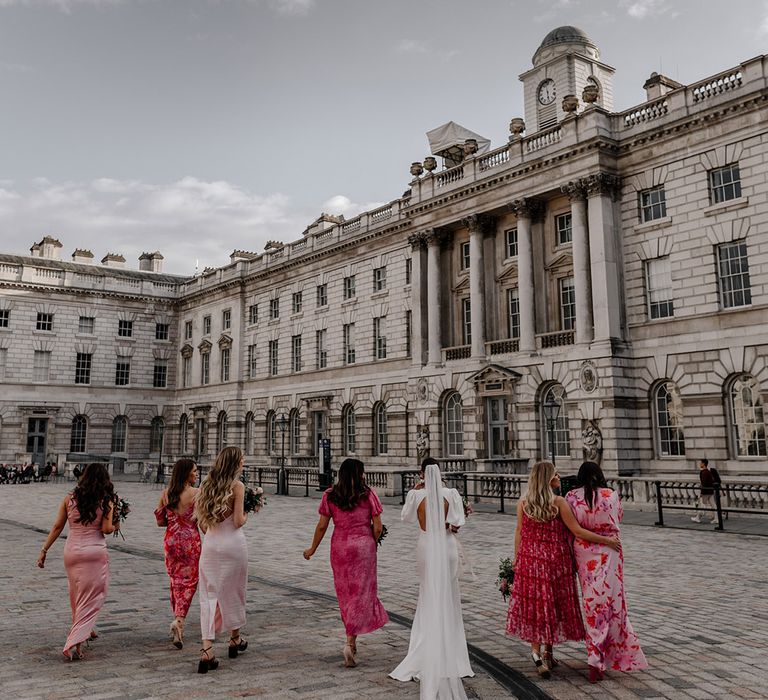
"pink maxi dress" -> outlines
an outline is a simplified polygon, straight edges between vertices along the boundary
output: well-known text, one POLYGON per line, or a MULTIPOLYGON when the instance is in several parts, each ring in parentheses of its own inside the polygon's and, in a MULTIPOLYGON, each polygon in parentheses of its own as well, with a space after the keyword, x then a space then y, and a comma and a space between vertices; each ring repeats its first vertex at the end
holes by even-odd
POLYGON ((199 563, 199 594, 201 610, 201 630, 203 639, 214 640, 218 631, 239 629, 244 626, 246 618, 246 595, 248 556, 246 539, 243 529, 235 527, 232 514, 219 523, 209 528, 204 536, 199 563))
MULTIPOLYGON (((623 554, 603 545, 592 543, 576 538, 574 542, 574 551, 582 593, 583 604, 586 622, 586 641, 589 665, 602 670, 610 669, 624 671, 642 670, 649 667, 629 620, 623 584, 623 554)), ((581 527, 604 536, 618 536, 623 515, 623 509, 617 493, 609 488, 600 488, 595 491, 592 509, 586 502, 583 487, 569 492, 565 497, 581 527)))
POLYGON ((164 539, 164 554, 166 568, 170 578, 170 597, 174 615, 185 619, 198 585, 199 571, 199 561, 201 554, 201 539, 197 524, 193 518, 194 502, 181 515, 167 506, 158 509, 155 514, 159 521, 165 521, 166 531, 164 539))
POLYGON ((352 511, 343 511, 328 500, 330 489, 323 494, 318 514, 331 518, 335 524, 330 549, 330 559, 340 611, 347 635, 358 635, 372 632, 380 628, 390 620, 377 595, 377 545, 372 534, 372 518, 382 512, 382 505, 372 488, 366 498, 362 498, 352 511))
POLYGON ((97 508, 95 521, 86 525, 78 522, 80 515, 74 498, 69 497, 67 508, 67 518, 69 525, 69 532, 64 549, 64 564, 67 575, 72 616, 72 626, 64 646, 64 652, 88 639, 107 596, 109 578, 109 561, 105 537, 101 530, 103 515, 101 507, 97 508))

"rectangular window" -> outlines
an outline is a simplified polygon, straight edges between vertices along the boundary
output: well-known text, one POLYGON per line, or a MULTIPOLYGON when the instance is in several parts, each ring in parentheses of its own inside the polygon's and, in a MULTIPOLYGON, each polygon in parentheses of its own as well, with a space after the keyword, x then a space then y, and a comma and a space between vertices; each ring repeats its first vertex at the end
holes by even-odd
POLYGON ((38 313, 37 316, 36 330, 41 331, 53 331, 53 320, 54 316, 50 313, 38 313))
POLYGON ((733 308, 751 304, 751 289, 748 265, 746 240, 740 240, 734 242, 721 245, 717 247, 718 265, 718 280, 720 295, 721 308, 733 308))
POLYGON ((381 267, 373 269, 373 291, 376 292, 384 291, 386 288, 386 267, 381 267))
POLYGON ((648 314, 650 319, 671 317, 674 315, 672 295, 672 286, 670 262, 669 256, 663 257, 646 261, 646 279, 648 314))
POLYGON ((518 228, 515 228, 505 230, 505 258, 516 258, 518 254, 518 228))
POLYGON ((555 220, 556 226, 556 240, 558 246, 569 244, 572 240, 572 217, 571 213, 565 213, 567 214, 558 215, 555 220))
POLYGON ((169 323, 156 323, 156 327, 155 336, 156 340, 164 341, 169 339, 169 323))
POLYGON ((127 386, 130 382, 130 362, 125 360, 117 360, 115 367, 115 386, 127 386))
POLYGON ((252 379, 256 378, 257 374, 257 347, 254 343, 248 346, 248 378, 252 379))
POLYGON ((303 305, 303 294, 301 291, 293 293, 292 298, 292 313, 295 314, 301 313, 303 305))
POLYGON ((222 312, 222 330, 231 330, 231 309, 227 309, 222 312))
POLYGON ((192 366, 190 357, 182 357, 182 377, 183 387, 186 388, 191 385, 191 368, 192 366))
POLYGON ((465 271, 470 269, 471 258, 470 257, 470 242, 465 242, 460 244, 460 268, 465 271))
POLYGON ((279 367, 279 351, 278 340, 271 340, 269 343, 269 355, 270 375, 275 377, 278 373, 279 367))
POLYGON ((323 307, 328 304, 327 289, 327 284, 322 284, 317 286, 316 291, 316 303, 317 307, 323 307))
POLYGON ((270 319, 278 319, 280 314, 279 303, 279 298, 272 298, 269 303, 269 315, 270 319))
POLYGON ((226 347, 220 349, 220 380, 222 383, 230 381, 231 350, 232 349, 226 347))
POLYGON ((34 351, 33 368, 33 378, 35 382, 48 382, 50 375, 50 367, 51 351, 34 351))
POLYGON ((4 378, 6 373, 7 357, 7 348, 0 348, 0 379, 4 378))
POLYGON ((8 328, 10 319, 10 309, 0 309, 0 328, 8 328))
POLYGON ((646 190, 640 192, 639 197, 640 219, 642 223, 648 222, 666 217, 666 203, 664 186, 662 185, 646 190))
POLYGON ((248 321, 249 325, 255 325, 258 321, 258 304, 253 304, 249 306, 248 315, 248 321))
POLYGON ((316 330, 316 369, 323 369, 327 367, 327 360, 326 337, 327 333, 326 329, 316 330))
POLYGON ((208 385, 210 382, 210 353, 206 352, 206 353, 201 354, 201 385, 208 385))
POLYGON ((711 204, 715 204, 739 198, 742 197, 740 176, 740 172, 738 163, 734 163, 721 168, 709 171, 710 197, 711 204))
POLYGON ((345 364, 354 364, 356 359, 355 355, 354 336, 354 323, 350 323, 348 324, 344 324, 343 329, 343 344, 344 360, 345 364))
POLYGON ((374 359, 386 359, 387 355, 387 343, 385 325, 385 317, 375 317, 373 321, 374 359))
POLYGON ((118 320, 118 337, 132 337, 133 325, 133 321, 129 320, 118 320))
POLYGON ((343 278, 343 299, 346 300, 350 299, 354 297, 356 293, 355 288, 355 277, 354 275, 343 278))
POLYGON ((412 284, 412 272, 413 262, 412 258, 407 258, 405 261, 405 286, 412 284))
POLYGON ((575 298, 575 290, 573 276, 559 279, 560 317, 560 326, 561 330, 571 330, 575 328, 576 307, 575 298))
POLYGON ((519 298, 518 288, 512 288, 507 290, 508 331, 508 338, 520 338, 520 321, 519 298))
POLYGON ((90 384, 91 376, 92 358, 92 354, 88 353, 77 353, 76 357, 75 380, 75 384, 90 384))
POLYGON ((405 318, 406 328, 406 356, 411 358, 412 352, 412 311, 407 309, 405 318))
POLYGON ((471 312, 470 299, 465 297, 461 302, 462 341, 462 345, 471 345, 471 312))
POLYGON ((208 315, 203 317, 203 335, 206 336, 211 334, 211 317, 212 316, 208 315))
POLYGON ((87 316, 80 316, 79 319, 78 329, 78 333, 88 335, 93 335, 95 327, 95 318, 87 316))
POLYGON ((291 354, 291 366, 293 372, 300 372, 302 368, 302 335, 292 335, 291 354))
POLYGON ((185 321, 185 329, 184 334, 185 340, 190 340, 193 335, 193 324, 191 320, 187 320, 189 321, 185 321))

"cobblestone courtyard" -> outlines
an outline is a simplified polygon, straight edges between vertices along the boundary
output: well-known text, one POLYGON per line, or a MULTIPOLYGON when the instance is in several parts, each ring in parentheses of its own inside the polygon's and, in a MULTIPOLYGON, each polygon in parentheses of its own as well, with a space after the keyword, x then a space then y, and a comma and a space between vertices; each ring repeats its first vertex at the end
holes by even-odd
MULTIPOLYGON (((269 496, 269 505, 246 524, 249 552, 248 622, 243 634, 250 639, 250 648, 239 660, 226 660, 222 639, 217 646, 221 669, 202 677, 195 673, 199 628, 197 603, 192 603, 184 651, 173 650, 165 635, 170 618, 167 578, 162 561, 162 531, 151 516, 159 493, 146 485, 119 482, 118 491, 134 505, 124 530, 126 541, 110 538, 111 580, 108 601, 99 621, 100 639, 92 643, 85 662, 70 664, 60 661, 60 648, 68 630, 69 608, 60 540, 52 549, 44 572, 34 566, 44 536, 34 529, 48 529, 67 484, 38 484, 0 487, 0 543, 4 645, 0 698, 213 698, 236 697, 291 698, 418 698, 418 684, 400 684, 386 677, 407 651, 408 628, 395 622, 360 641, 360 666, 345 670, 341 660, 343 632, 335 601, 328 558, 329 535, 312 561, 304 561, 300 552, 310 543, 318 501, 314 498, 269 496)), ((538 682, 523 643, 503 637, 505 605, 494 587, 498 558, 511 554, 515 522, 511 516, 476 512, 461 533, 478 578, 461 581, 468 642, 482 654, 487 668, 508 669, 523 682, 514 693, 496 682, 475 660, 476 677, 465 684, 470 698, 534 697, 524 689, 526 683, 536 682, 543 698, 768 698, 768 672, 765 667, 768 603, 763 593, 768 577, 768 539, 754 536, 626 525, 623 534, 630 613, 652 669, 632 675, 611 672, 607 680, 594 686, 587 684, 585 655, 582 644, 565 644, 558 653, 564 663, 551 680, 538 682)), ((415 572, 415 532, 399 521, 399 505, 385 505, 384 520, 391 531, 379 553, 380 596, 389 611, 409 620, 413 615, 418 587, 415 572)))

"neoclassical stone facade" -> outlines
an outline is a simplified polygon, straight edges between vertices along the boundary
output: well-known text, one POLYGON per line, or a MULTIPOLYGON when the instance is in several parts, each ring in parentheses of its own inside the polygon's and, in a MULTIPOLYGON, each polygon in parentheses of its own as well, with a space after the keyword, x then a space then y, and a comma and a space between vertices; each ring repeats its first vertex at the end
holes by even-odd
POLYGON ((208 463, 222 444, 241 444, 253 465, 273 463, 284 451, 290 464, 311 463, 319 438, 330 438, 334 462, 346 455, 359 456, 371 468, 408 468, 426 453, 482 470, 519 470, 554 450, 559 468, 572 472, 585 456, 600 460, 609 473, 691 475, 696 459, 707 456, 727 475, 768 477, 763 407, 768 391, 768 58, 760 56, 687 87, 655 73, 646 83, 647 102, 623 113, 612 112, 614 72, 585 33, 570 26, 551 31, 534 54, 533 67, 522 74, 525 116, 511 119, 509 143, 491 151, 471 132, 411 167, 412 181, 402 198, 350 220, 323 215, 295 242, 270 242, 262 254, 235 250, 228 265, 189 279, 162 274, 160 254, 144 254, 138 271, 125 270, 120 256, 108 255, 96 266, 89 251, 76 250, 71 263, 59 260, 59 242, 46 237, 27 257, 0 255, 0 462, 30 457, 76 460, 84 453, 133 463, 188 454, 208 463), (548 425, 543 405, 557 406, 558 418, 548 425), (453 165, 439 171, 435 156, 453 165))

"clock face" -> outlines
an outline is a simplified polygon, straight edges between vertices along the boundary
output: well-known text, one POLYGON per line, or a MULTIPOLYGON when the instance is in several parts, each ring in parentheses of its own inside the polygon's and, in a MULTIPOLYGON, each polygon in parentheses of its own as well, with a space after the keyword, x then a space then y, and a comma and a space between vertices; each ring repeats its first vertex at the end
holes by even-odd
POLYGON ((538 91, 538 101, 543 105, 549 105, 554 101, 556 96, 555 89, 555 82, 551 79, 547 79, 540 84, 538 91))

